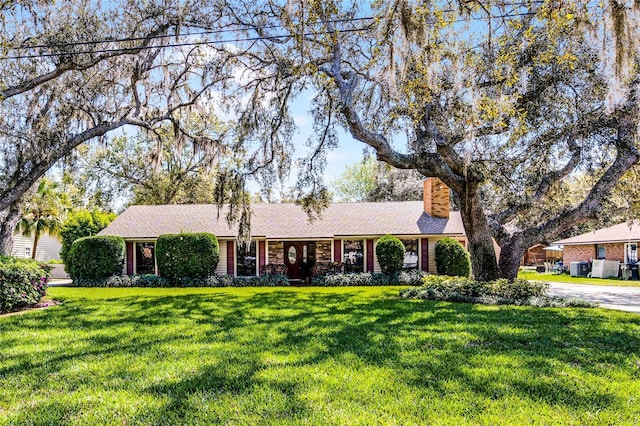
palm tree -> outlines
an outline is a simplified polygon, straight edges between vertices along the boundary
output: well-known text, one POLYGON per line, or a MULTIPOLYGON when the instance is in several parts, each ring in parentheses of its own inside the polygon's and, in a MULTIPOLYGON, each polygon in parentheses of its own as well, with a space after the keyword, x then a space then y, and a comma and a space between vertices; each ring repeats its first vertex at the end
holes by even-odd
POLYGON ((53 182, 46 177, 40 180, 37 190, 33 195, 28 198, 23 207, 23 213, 18 226, 23 235, 27 237, 34 236, 32 255, 33 260, 36 256, 38 242, 42 234, 46 232, 52 235, 57 235, 61 228, 65 216, 70 206, 69 198, 57 182, 53 182))

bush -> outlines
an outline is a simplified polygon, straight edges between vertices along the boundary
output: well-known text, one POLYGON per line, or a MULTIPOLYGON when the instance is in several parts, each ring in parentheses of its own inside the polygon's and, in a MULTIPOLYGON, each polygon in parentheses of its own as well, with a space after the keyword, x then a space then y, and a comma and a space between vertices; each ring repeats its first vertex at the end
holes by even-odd
POLYGON ((22 259, 5 256, 0 256, 0 313, 9 312, 36 305, 45 294, 50 275, 51 267, 45 264, 29 259, 22 259))
POLYGON ((123 269, 125 254, 125 243, 122 237, 108 236, 92 236, 78 239, 73 243, 70 251, 67 256, 67 270, 73 280, 82 278, 97 279, 121 274, 123 269))
POLYGON ((281 274, 275 273, 273 274, 266 274, 259 277, 259 285, 264 287, 285 286, 289 286, 290 284, 288 278, 286 274, 281 274))
POLYGON ((103 229, 116 218, 115 213, 108 213, 97 210, 90 211, 86 210, 79 211, 70 213, 62 227, 60 234, 62 246, 60 251, 61 259, 65 262, 65 271, 70 272, 70 266, 67 258, 72 246, 73 242, 80 238, 88 236, 93 236, 103 229))
POLYGON ((382 272, 387 274, 399 272, 402 268, 404 261, 404 255, 405 251, 403 243, 396 237, 387 234, 378 240, 376 246, 376 256, 380 265, 382 272))
POLYGON ((215 235, 208 233, 183 233, 179 234, 165 234, 159 236, 156 245, 156 253, 158 268, 160 275, 166 278, 205 278, 214 274, 219 258, 219 245, 215 235))
POLYGON ((471 266, 469 254, 459 242, 449 237, 438 240, 435 246, 435 261, 438 275, 469 277, 471 272, 471 266))
POLYGON ((196 278, 184 277, 169 279, 153 275, 115 276, 106 277, 99 279, 82 279, 74 280, 74 286, 83 287, 190 287, 247 287, 251 286, 258 287, 289 286, 289 282, 286 276, 273 274, 259 277, 235 277, 228 275, 211 275, 205 278, 196 278))
POLYGON ((423 286, 400 291, 401 297, 443 301, 477 303, 491 305, 507 304, 536 306, 541 307, 596 307, 597 304, 574 298, 551 297, 546 295, 548 288, 548 283, 530 281, 518 279, 513 282, 503 279, 487 282, 480 282, 466 277, 428 276, 423 278, 423 286))
POLYGON ((413 270, 392 274, 350 273, 342 273, 327 275, 317 275, 312 278, 312 285, 331 287, 336 286, 375 286, 398 285, 419 285, 425 273, 417 270, 413 270))

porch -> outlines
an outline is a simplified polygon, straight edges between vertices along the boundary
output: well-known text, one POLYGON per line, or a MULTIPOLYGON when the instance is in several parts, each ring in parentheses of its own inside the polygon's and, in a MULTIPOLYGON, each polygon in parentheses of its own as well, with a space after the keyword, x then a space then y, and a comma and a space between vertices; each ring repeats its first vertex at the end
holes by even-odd
MULTIPOLYGON (((273 271, 285 275, 294 282, 308 282, 311 276, 337 272, 354 273, 362 272, 379 273, 381 269, 376 257, 375 244, 379 236, 361 237, 346 236, 333 238, 315 239, 285 239, 269 240, 265 238, 256 238, 249 243, 244 245, 233 239, 219 239, 219 261, 214 274, 243 277, 258 276, 273 271)), ((419 269, 425 272, 436 273, 434 244, 443 236, 403 236, 399 236, 405 247, 404 269, 419 269)), ((126 240, 127 258, 122 272, 128 275, 141 274, 158 274, 158 269, 155 254, 155 240, 149 239, 143 240, 126 240)), ((465 245, 466 241, 461 239, 461 243, 465 245)))

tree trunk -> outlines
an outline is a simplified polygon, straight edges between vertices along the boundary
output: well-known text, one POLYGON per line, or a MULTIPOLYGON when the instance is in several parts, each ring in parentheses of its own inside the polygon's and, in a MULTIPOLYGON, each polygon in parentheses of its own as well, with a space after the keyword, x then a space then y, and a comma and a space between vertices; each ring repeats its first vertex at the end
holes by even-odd
POLYGON ((458 194, 460 199, 461 211, 460 211, 467 238, 469 251, 471 257, 472 271, 474 278, 479 281, 491 281, 499 278, 499 271, 492 236, 492 232, 482 207, 481 202, 476 190, 472 190, 464 194, 458 194))
POLYGON ((0 255, 11 255, 13 244, 13 236, 21 215, 21 203, 19 199, 18 202, 11 204, 4 210, 0 212, 0 255))
POLYGON ((36 259, 37 245, 38 247, 39 238, 39 234, 38 232, 34 232, 34 239, 32 253, 31 257, 34 261, 36 259))
POLYGON ((510 238, 504 245, 502 243, 499 261, 500 278, 505 278, 511 281, 515 280, 517 277, 522 257, 524 256, 527 248, 524 240, 521 235, 517 235, 510 238))

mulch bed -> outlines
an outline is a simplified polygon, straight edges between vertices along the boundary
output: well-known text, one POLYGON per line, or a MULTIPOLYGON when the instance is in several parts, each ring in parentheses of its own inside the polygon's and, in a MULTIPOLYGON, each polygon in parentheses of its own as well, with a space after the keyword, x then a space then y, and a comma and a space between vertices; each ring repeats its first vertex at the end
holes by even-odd
POLYGON ((5 317, 22 314, 26 313, 31 311, 44 309, 62 304, 62 302, 54 300, 43 300, 34 306, 26 308, 22 310, 12 312, 4 313, 0 313, 0 318, 5 317))

